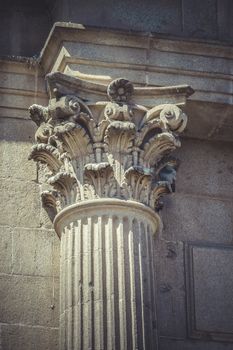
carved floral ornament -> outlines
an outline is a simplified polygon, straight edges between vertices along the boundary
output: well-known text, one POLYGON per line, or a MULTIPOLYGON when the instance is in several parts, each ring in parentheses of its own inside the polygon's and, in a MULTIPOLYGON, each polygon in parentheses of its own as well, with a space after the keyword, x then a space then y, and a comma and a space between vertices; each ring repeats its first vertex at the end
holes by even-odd
POLYGON ((134 87, 132 83, 125 79, 117 79, 111 82, 107 87, 101 84, 88 82, 60 73, 52 73, 47 78, 50 94, 49 107, 44 107, 34 104, 29 109, 31 118, 38 126, 35 137, 37 143, 33 146, 29 158, 46 164, 49 172, 49 177, 47 181, 49 188, 42 193, 42 200, 45 207, 53 208, 54 215, 66 206, 85 200, 99 198, 115 198, 138 201, 158 211, 162 206, 161 196, 174 190, 174 185, 178 163, 176 159, 170 157, 170 153, 181 145, 178 136, 185 128, 188 118, 176 104, 159 104, 152 108, 146 107, 136 103, 138 96, 142 96, 144 92, 154 95, 155 104, 158 96, 169 93, 190 95, 192 91, 189 87, 185 86, 170 88, 146 88, 134 87))

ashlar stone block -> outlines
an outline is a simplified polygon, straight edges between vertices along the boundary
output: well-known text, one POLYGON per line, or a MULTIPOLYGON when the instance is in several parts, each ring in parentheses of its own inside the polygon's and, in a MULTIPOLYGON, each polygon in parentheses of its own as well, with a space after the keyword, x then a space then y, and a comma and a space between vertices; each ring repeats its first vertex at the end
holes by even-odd
POLYGON ((0 323, 19 324, 53 327, 58 327, 58 319, 59 305, 58 301, 59 283, 58 278, 27 276, 5 275, 0 275, 0 293, 1 297, 0 312, 0 323))
POLYGON ((13 231, 13 273, 16 274, 30 275, 47 276, 54 276, 59 277, 59 249, 60 243, 56 234, 55 236, 54 230, 28 229, 23 228, 15 228, 13 231))
POLYGON ((14 325, 0 324, 1 336, 1 343, 2 349, 7 350, 58 350, 58 329, 56 328, 41 327, 37 327, 22 325, 14 325))
POLYGON ((0 273, 3 273, 10 274, 12 269, 12 230, 8 227, 4 226, 0 226, 0 273))

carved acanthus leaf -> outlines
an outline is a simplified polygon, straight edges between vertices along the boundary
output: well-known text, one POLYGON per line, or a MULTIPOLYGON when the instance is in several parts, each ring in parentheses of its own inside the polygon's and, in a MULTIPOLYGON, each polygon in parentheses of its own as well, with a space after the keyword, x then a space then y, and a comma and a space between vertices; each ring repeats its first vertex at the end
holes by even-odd
MULTIPOLYGON (((122 78, 114 80, 105 91, 106 101, 91 101, 92 91, 88 103, 83 101, 83 94, 96 88, 103 97, 104 91, 102 85, 81 81, 61 73, 53 73, 48 76, 49 90, 51 96, 48 107, 33 105, 30 109, 31 118, 38 126, 36 137, 37 144, 33 148, 29 158, 37 161, 46 163, 52 172, 48 182, 56 191, 59 195, 55 195, 49 192, 43 195, 43 201, 50 206, 56 206, 58 211, 67 205, 88 199, 113 197, 138 201, 158 210, 162 207, 160 197, 166 193, 174 192, 177 162, 167 157, 175 149, 181 145, 177 135, 186 127, 187 117, 177 105, 160 104, 150 109, 134 103, 134 96, 143 96, 143 88, 136 88, 127 80, 122 78)), ((158 95, 165 93, 166 88, 145 88, 145 93, 158 95)), ((168 88, 169 93, 173 91, 179 93, 179 89, 168 88)), ((188 87, 181 87, 182 95, 188 87)))
POLYGON ((55 172, 59 170, 62 165, 62 161, 61 160, 59 151, 54 146, 46 144, 40 144, 40 143, 33 146, 30 154, 28 158, 30 160, 32 159, 37 162, 42 162, 46 164, 47 164, 48 168, 53 171, 55 172))

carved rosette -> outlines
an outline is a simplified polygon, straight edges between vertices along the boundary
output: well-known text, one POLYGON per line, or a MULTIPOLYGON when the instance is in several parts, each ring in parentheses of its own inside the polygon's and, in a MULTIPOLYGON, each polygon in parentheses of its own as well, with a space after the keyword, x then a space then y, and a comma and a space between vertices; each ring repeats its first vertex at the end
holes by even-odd
MULTIPOLYGON (((134 95, 141 95, 144 88, 135 88, 127 79, 117 79, 111 82, 104 92, 100 92, 103 100, 99 101, 83 98, 82 83, 76 79, 61 73, 54 73, 48 76, 48 83, 50 91, 50 99, 48 107, 33 105, 29 109, 31 118, 38 126, 35 137, 37 143, 33 147, 29 158, 46 164, 50 175, 48 179, 48 189, 41 194, 44 206, 53 208, 55 215, 66 206, 90 199, 114 198, 139 202, 157 211, 161 209, 162 205, 161 197, 166 193, 174 192, 175 180, 178 161, 170 156, 171 152, 181 145, 178 136, 184 130, 188 118, 176 104, 156 104, 156 96, 154 100, 156 107, 150 108, 135 103, 134 95)), ((93 84, 94 90, 97 84, 93 84)))

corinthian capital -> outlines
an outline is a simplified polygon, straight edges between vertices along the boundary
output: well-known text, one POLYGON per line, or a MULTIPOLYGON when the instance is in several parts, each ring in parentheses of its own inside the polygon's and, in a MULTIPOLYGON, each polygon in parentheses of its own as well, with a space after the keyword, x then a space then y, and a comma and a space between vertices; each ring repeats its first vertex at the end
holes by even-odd
POLYGON ((50 172, 48 183, 52 188, 42 193, 43 205, 53 207, 55 213, 67 206, 82 201, 98 198, 115 198, 140 202, 158 211, 162 208, 161 195, 174 191, 176 173, 178 161, 170 156, 173 150, 180 146, 179 134, 184 130, 188 118, 178 106, 183 104, 192 91, 188 86, 162 87, 134 87, 132 83, 122 78, 112 81, 108 86, 86 81, 60 73, 53 73, 47 77, 50 94, 49 107, 34 105, 30 107, 30 115, 32 119, 38 126, 35 137, 37 143, 33 147, 29 158, 46 164, 50 172))

